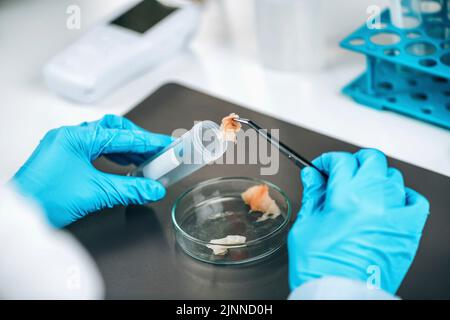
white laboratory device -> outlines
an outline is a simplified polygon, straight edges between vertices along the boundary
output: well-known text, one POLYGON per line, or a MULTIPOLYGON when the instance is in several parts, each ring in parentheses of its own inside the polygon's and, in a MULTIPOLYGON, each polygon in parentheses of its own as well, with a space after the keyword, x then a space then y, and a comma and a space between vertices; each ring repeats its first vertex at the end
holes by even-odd
POLYGON ((94 102, 122 84, 159 63, 185 46, 199 24, 202 6, 195 1, 186 1, 176 7, 163 5, 159 0, 145 0, 137 2, 133 2, 131 7, 124 8, 110 19, 101 23, 88 32, 80 39, 53 58, 44 66, 43 73, 46 84, 50 89, 67 98, 84 103, 94 102))

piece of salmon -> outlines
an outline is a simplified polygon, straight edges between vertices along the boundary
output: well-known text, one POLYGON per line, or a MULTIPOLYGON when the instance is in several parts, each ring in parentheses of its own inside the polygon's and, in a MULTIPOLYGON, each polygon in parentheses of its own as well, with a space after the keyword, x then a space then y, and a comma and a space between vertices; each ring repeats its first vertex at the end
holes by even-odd
POLYGON ((256 220, 259 222, 264 221, 270 218, 274 219, 279 216, 281 212, 280 209, 274 200, 270 197, 269 192, 269 187, 265 184, 260 185, 252 186, 242 193, 241 196, 245 203, 250 206, 250 211, 252 212, 256 211, 264 214, 256 220))
POLYGON ((221 124, 221 128, 225 141, 230 141, 236 143, 237 139, 236 136, 237 132, 241 129, 242 125, 238 122, 234 120, 240 116, 236 115, 238 114, 232 113, 231 114, 223 118, 221 124))

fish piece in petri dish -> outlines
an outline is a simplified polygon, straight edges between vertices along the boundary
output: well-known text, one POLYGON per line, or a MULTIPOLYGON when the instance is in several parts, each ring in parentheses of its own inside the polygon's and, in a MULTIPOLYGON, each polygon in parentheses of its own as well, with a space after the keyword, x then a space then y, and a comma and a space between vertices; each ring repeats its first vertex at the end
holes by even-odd
POLYGON ((213 254, 216 255, 224 255, 228 253, 228 249, 239 247, 243 247, 241 246, 246 243, 246 238, 245 236, 237 235, 229 235, 225 237, 220 239, 214 239, 210 240, 210 242, 212 244, 206 245, 208 248, 213 250, 213 254), (235 246, 232 245, 237 245, 235 246))
POLYGON ((257 222, 261 222, 270 219, 276 219, 281 213, 280 209, 274 200, 270 197, 269 192, 269 187, 265 184, 250 187, 246 191, 241 194, 241 196, 245 203, 250 206, 250 212, 258 211, 263 213, 263 215, 257 219, 257 222))

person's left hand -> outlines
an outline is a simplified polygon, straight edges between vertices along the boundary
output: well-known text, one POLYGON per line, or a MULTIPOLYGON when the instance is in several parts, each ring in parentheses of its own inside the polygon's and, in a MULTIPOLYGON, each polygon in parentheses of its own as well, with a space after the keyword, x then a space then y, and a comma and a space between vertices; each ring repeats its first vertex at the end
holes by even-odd
POLYGON ((90 213, 104 208, 118 205, 141 204, 161 199, 165 194, 165 189, 160 183, 146 178, 124 176, 105 173, 98 170, 92 165, 92 161, 102 155, 106 155, 110 159, 120 164, 138 164, 157 152, 172 142, 172 138, 166 135, 151 133, 137 126, 127 119, 112 115, 108 115, 98 121, 83 123, 77 126, 67 126, 52 130, 47 133, 31 156, 13 178, 12 182, 23 195, 33 198, 42 205, 50 222, 57 227, 63 227, 90 213))

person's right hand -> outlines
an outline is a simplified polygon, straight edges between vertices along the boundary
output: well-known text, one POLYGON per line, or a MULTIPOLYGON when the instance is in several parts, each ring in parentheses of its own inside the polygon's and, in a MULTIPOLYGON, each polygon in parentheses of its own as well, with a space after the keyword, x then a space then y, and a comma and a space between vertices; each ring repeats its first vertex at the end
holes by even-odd
POLYGON ((413 190, 405 187, 402 175, 397 169, 388 167, 387 160, 382 152, 371 149, 364 149, 354 154, 339 152, 326 153, 312 162, 329 176, 326 182, 318 171, 310 167, 303 169, 301 175, 304 188, 301 211, 289 234, 288 242, 289 256, 289 281, 292 290, 311 280, 326 276, 336 276, 364 281, 378 279, 381 288, 393 294, 397 291, 416 253, 423 228, 429 212, 429 203, 424 197, 413 190))

